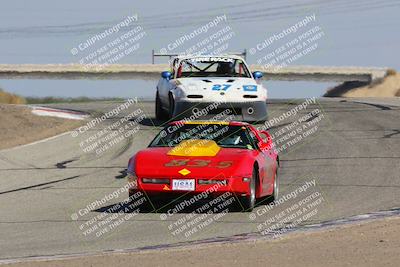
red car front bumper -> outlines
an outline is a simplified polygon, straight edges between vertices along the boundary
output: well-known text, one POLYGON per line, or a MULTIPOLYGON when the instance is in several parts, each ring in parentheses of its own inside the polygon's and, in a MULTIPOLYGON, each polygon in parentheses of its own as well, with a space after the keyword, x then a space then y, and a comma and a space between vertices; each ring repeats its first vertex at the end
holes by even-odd
POLYGON ((197 194, 205 192, 211 195, 219 195, 228 192, 233 193, 238 196, 250 195, 249 186, 249 178, 237 177, 231 177, 229 178, 210 179, 198 178, 162 178, 164 179, 168 179, 170 183, 144 183, 142 178, 138 178, 137 184, 137 188, 130 188, 129 190, 130 194, 139 191, 143 192, 149 195, 164 195, 162 196, 185 194, 197 194), (195 186, 194 190, 173 190, 172 185, 172 179, 177 180, 186 180, 191 179, 195 180, 195 186), (206 180, 213 181, 213 183, 207 184, 202 184, 200 180, 206 180))

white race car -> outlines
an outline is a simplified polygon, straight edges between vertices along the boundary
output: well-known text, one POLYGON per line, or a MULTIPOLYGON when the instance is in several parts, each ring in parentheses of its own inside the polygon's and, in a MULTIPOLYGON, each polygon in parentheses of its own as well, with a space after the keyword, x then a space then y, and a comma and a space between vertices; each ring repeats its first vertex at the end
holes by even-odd
POLYGON ((267 90, 261 83, 262 72, 257 72, 251 73, 242 57, 231 55, 223 55, 221 56, 182 56, 174 58, 171 65, 171 71, 165 71, 160 75, 162 76, 157 85, 156 100, 156 118, 160 120, 176 118, 182 118, 198 114, 212 103, 218 103, 218 109, 211 110, 207 109, 207 113, 217 113, 227 109, 231 109, 232 113, 241 117, 242 121, 265 121, 267 118, 267 107, 266 103, 267 95, 267 90))

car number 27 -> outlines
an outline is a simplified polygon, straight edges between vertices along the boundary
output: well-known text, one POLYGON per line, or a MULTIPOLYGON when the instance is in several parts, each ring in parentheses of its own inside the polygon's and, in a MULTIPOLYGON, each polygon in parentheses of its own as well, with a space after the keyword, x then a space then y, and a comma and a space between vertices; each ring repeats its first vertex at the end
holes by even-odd
POLYGON ((212 86, 212 90, 221 91, 219 90, 226 91, 227 91, 230 86, 231 88, 231 84, 215 84, 212 86))

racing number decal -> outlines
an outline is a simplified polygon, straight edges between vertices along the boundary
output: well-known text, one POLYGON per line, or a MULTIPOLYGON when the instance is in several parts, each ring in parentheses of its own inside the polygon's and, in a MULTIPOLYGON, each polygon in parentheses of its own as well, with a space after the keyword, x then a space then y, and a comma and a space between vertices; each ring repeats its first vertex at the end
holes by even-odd
POLYGON ((186 165, 186 166, 191 167, 203 167, 208 166, 211 161, 209 160, 193 160, 192 163, 186 165))
POLYGON ((164 165, 167 167, 172 167, 181 166, 185 166, 189 160, 190 159, 184 159, 180 160, 172 160, 164 165))
POLYGON ((231 161, 220 161, 216 167, 219 168, 228 168, 228 167, 232 166, 233 162, 231 161))
POLYGON ((199 160, 181 159, 174 159, 169 162, 165 163, 165 165, 163 166, 170 167, 180 167, 184 166, 189 167, 206 167, 206 166, 210 167, 221 168, 219 169, 227 168, 233 165, 233 161, 221 161, 214 165, 210 166, 211 160, 199 160))
POLYGON ((215 84, 214 86, 213 84, 212 90, 221 91, 219 90, 225 91, 229 90, 227 89, 231 87, 231 84, 215 84))

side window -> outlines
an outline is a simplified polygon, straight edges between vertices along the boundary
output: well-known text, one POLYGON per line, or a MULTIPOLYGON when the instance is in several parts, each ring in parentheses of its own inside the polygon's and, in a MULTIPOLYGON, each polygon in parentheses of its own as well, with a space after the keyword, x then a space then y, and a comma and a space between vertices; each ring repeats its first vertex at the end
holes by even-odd
POLYGON ((175 72, 177 67, 178 61, 178 60, 179 59, 175 58, 172 63, 171 67, 172 79, 176 78, 175 77, 175 72))
POLYGON ((243 62, 244 61, 238 60, 237 59, 235 66, 235 74, 239 77, 249 77, 249 75, 247 71, 246 72, 246 67, 243 62))
POLYGON ((251 141, 253 146, 256 147, 258 147, 258 143, 259 141, 255 134, 250 130, 249 129, 250 141, 251 141))

